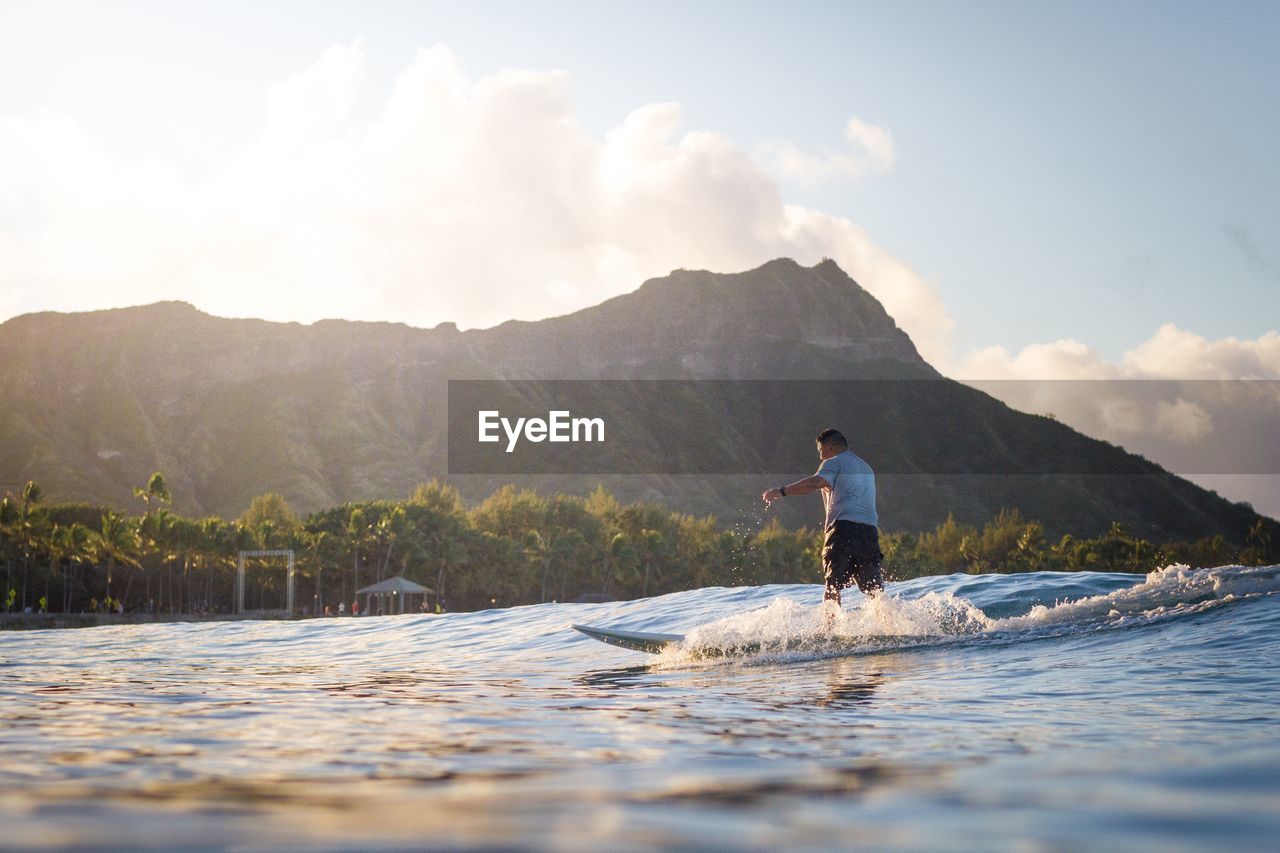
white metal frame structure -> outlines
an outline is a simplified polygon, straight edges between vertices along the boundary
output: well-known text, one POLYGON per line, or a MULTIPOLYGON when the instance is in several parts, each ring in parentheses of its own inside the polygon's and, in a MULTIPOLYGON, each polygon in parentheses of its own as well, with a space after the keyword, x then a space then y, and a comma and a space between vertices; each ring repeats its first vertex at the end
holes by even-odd
POLYGON ((245 592, 245 557, 265 557, 284 556, 288 557, 287 592, 287 612, 291 618, 294 614, 295 584, 295 552, 291 549, 278 549, 276 550, 247 550, 238 552, 237 601, 236 613, 241 614, 245 612, 244 602, 245 592))

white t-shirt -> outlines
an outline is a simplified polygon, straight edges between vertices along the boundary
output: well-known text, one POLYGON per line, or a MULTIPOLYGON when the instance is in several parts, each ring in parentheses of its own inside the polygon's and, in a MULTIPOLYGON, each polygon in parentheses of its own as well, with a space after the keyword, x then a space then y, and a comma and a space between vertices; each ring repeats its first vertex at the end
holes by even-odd
POLYGON ((825 528, 829 528, 836 520, 847 520, 879 527, 876 504, 874 474, 868 463, 850 451, 846 450, 822 462, 816 474, 829 484, 830 488, 823 490, 825 513, 825 528))

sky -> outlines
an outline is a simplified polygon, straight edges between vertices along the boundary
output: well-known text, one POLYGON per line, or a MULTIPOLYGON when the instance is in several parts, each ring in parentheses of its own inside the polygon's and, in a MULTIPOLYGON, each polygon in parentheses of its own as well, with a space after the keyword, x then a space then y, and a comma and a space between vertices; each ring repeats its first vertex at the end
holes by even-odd
MULTIPOLYGON (((213 314, 308 322, 327 317, 478 327, 575 311, 679 267, 735 272, 784 254, 809 264, 829 255, 883 302, 930 362, 957 379, 1280 378, 1280 174, 1273 154, 1279 133, 1280 5, 1269 3, 792 2, 788 3, 0 2, 0 320, 34 310, 84 310, 182 298, 213 314)), ((1172 433, 1203 437, 1204 412, 1170 398, 1172 433)))

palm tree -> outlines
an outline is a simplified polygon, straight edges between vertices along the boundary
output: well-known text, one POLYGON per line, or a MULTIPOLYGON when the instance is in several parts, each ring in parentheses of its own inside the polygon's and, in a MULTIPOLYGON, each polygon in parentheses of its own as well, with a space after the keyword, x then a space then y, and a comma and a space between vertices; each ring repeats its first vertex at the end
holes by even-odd
POLYGON ((92 543, 93 533, 81 523, 74 523, 68 526, 55 524, 50 530, 43 547, 49 558, 49 567, 48 580, 60 578, 63 586, 62 605, 61 612, 66 613, 72 610, 72 569, 83 561, 93 559, 96 550, 92 543))
MULTIPOLYGON (((153 514, 149 513, 140 520, 138 530, 142 555, 153 555, 159 558, 161 569, 167 569, 175 556, 172 539, 174 530, 178 517, 173 515, 166 509, 161 508, 153 514)), ((165 572, 161 571, 159 578, 157 610, 165 605, 165 572)), ((149 605, 151 599, 150 576, 144 569, 147 585, 146 593, 149 605)), ((128 601, 133 575, 130 576, 123 599, 128 601)), ((169 606, 173 611, 172 583, 170 581, 169 606)))
POLYGON ((73 569, 77 569, 81 563, 94 561, 97 557, 97 538, 93 530, 78 522, 65 529, 65 556, 69 563, 66 574, 67 584, 64 608, 64 612, 71 612, 73 603, 74 593, 71 583, 73 579, 73 569))
POLYGON ((644 570, 642 590, 642 598, 647 597, 647 589, 651 571, 655 572, 658 578, 662 578, 662 571, 656 568, 657 564, 669 557, 671 552, 664 536, 660 531, 646 528, 640 532, 641 556, 644 566, 644 570))
POLYGON ((545 537, 535 529, 529 529, 526 534, 524 545, 524 550, 527 557, 535 561, 541 569, 541 595, 540 602, 545 602, 547 598, 547 585, 549 572, 557 537, 553 536, 545 537))
POLYGON ((314 567, 315 575, 314 614, 319 615, 324 614, 324 603, 322 583, 323 561, 323 552, 328 549, 333 537, 326 531, 308 531, 304 530, 299 533, 303 543, 305 555, 304 559, 314 567))
POLYGON ((109 509, 102 514, 102 524, 97 543, 99 553, 107 557, 106 574, 106 598, 111 599, 111 585, 113 569, 117 563, 139 569, 143 567, 138 559, 139 549, 138 532, 128 519, 109 509))
POLYGON ((39 503, 43 497, 43 492, 40 486, 33 481, 28 481, 24 486, 20 495, 23 503, 23 513, 27 514, 32 506, 39 503))
POLYGON ((353 553, 353 591, 360 588, 359 577, 361 550, 373 539, 374 524, 367 520, 364 510, 359 507, 353 507, 348 517, 347 528, 347 536, 353 553))
POLYGON ((435 551, 439 566, 435 589, 437 603, 442 607, 445 600, 445 590, 446 580, 451 570, 465 567, 470 561, 470 554, 463 538, 464 528, 460 525, 451 525, 431 534, 428 538, 435 546, 435 551))
POLYGON ((1255 545, 1260 563, 1265 563, 1270 557, 1271 532, 1267 524, 1261 517, 1248 527, 1246 541, 1255 545))
POLYGON ((222 548, 228 524, 223 520, 214 516, 200 520, 200 566, 205 570, 204 593, 202 600, 202 609, 206 612, 214 610, 214 579, 218 567, 229 562, 222 548))
MULTIPOLYGON (((232 521, 221 528, 222 539, 220 545, 221 554, 229 566, 235 566, 238 562, 238 555, 240 551, 253 549, 257 544, 254 538, 254 532, 239 521, 232 521)), ((239 603, 234 591, 230 610, 235 613, 239 603)))
MULTIPOLYGON (((171 502, 171 496, 164 478, 160 472, 155 472, 149 477, 146 487, 134 487, 133 494, 144 502, 145 511, 141 529, 149 538, 143 540, 144 550, 151 550, 145 546, 154 545, 154 538, 150 537, 152 512, 160 505, 171 502)), ((144 577, 146 584, 146 596, 149 604, 151 599, 150 580, 150 574, 144 570, 144 577)), ((125 597, 127 600, 129 587, 127 584, 125 597)))
POLYGON ((38 524, 40 519, 36 506, 43 498, 42 489, 33 481, 27 481, 20 494, 21 504, 18 521, 18 543, 21 549, 23 574, 22 589, 22 606, 25 610, 27 599, 27 592, 30 558, 39 538, 38 524))
POLYGON ((13 592, 14 558, 17 547, 20 514, 11 495, 7 494, 0 501, 0 539, 4 544, 6 567, 6 583, 4 592, 5 600, 4 606, 7 611, 12 605, 13 592))
POLYGON ((610 540, 606 557, 605 594, 612 596, 614 581, 624 584, 633 580, 637 561, 637 554, 626 533, 618 532, 610 540))
MULTIPOLYGON (((68 586, 68 572, 63 565, 63 561, 69 558, 73 547, 71 536, 71 528, 55 524, 49 532, 45 545, 45 549, 49 562, 49 568, 46 578, 46 588, 48 581, 56 577, 61 579, 63 590, 62 612, 67 612, 68 586)), ((49 594, 46 589, 46 599, 49 594)))
POLYGON ((160 472, 154 472, 145 487, 135 487, 133 491, 135 496, 143 500, 146 507, 146 515, 150 516, 151 512, 160 504, 168 504, 172 499, 163 476, 160 472))
POLYGON ((389 513, 381 517, 374 527, 373 536, 375 543, 385 546, 384 556, 379 565, 377 581, 384 579, 394 549, 405 527, 406 515, 403 506, 397 506, 389 513))
POLYGON ((169 560, 181 559, 181 574, 178 589, 174 594, 172 578, 170 581, 171 601, 176 607, 177 612, 191 612, 192 595, 191 584, 191 571, 193 562, 202 547, 202 528, 200 523, 180 516, 169 516, 166 532, 166 555, 169 560))

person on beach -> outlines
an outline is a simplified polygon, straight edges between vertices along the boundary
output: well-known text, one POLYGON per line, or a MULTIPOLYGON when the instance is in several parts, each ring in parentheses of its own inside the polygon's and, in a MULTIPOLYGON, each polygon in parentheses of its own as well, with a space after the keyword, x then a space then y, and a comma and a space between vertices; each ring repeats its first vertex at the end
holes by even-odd
POLYGON ((817 450, 822 461, 815 475, 764 492, 762 496, 767 505, 786 497, 802 496, 821 490, 825 507, 823 561, 826 587, 824 599, 841 603, 841 591, 855 582, 860 590, 867 596, 879 594, 884 588, 882 561, 884 557, 879 548, 874 473, 868 463, 849 450, 846 438, 836 429, 826 429, 816 437, 817 450))

